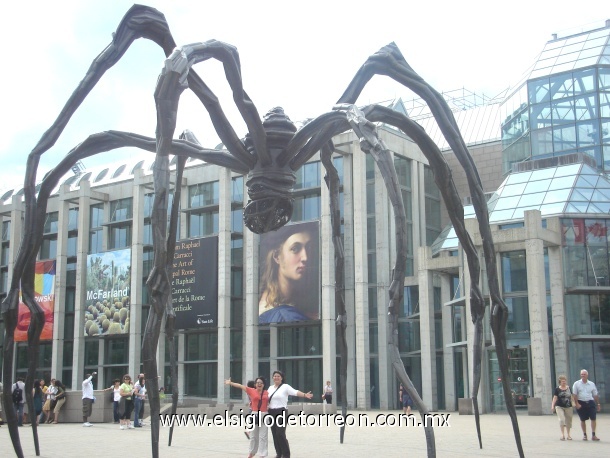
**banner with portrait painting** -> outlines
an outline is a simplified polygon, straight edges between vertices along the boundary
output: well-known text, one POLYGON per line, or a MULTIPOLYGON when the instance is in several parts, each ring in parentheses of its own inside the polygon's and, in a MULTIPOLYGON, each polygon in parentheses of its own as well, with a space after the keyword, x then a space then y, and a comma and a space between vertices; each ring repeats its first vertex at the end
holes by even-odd
POLYGON ((88 255, 87 260, 87 273, 86 296, 84 320, 84 336, 97 336, 123 334, 129 334, 130 308, 131 267, 131 249, 126 249, 88 255))
MULTIPOLYGON (((34 299, 44 311, 44 324, 40 339, 42 341, 53 340, 54 306, 55 299, 54 295, 56 271, 56 261, 54 260, 36 262, 35 268, 34 289, 34 299)), ((14 342, 23 342, 27 341, 27 332, 31 318, 30 312, 26 305, 21 300, 21 294, 18 312, 18 322, 14 334, 14 342)))
POLYGON ((260 236, 259 269, 259 324, 294 322, 316 320, 320 319, 320 238, 319 221, 288 225, 260 236))

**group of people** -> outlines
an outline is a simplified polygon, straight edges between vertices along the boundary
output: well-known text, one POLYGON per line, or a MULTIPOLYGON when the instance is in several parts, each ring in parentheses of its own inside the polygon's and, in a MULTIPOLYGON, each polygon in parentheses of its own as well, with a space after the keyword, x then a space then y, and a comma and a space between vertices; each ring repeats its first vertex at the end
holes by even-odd
POLYGON ((278 417, 285 416, 287 410, 288 396, 294 396, 312 399, 313 395, 311 392, 306 393, 295 389, 284 382, 284 374, 280 371, 274 371, 272 375, 273 384, 267 388, 266 381, 263 377, 257 377, 252 388, 251 383, 245 386, 227 379, 224 384, 243 390, 249 396, 251 414, 257 417, 252 430, 247 436, 249 437, 249 458, 256 456, 268 456, 268 431, 263 418, 268 415, 274 417, 271 427, 272 435, 277 458, 290 458, 290 449, 286 434, 286 423, 282 421, 277 421, 278 417))
POLYGON ((555 389, 550 410, 556 412, 559 421, 561 433, 560 441, 566 440, 566 432, 567 434, 567 440, 572 440, 570 432, 572 426, 573 408, 575 407, 581 422, 581 428, 583 432, 583 440, 588 441, 586 421, 590 419, 591 425, 591 440, 596 441, 600 440, 595 431, 596 427, 596 414, 601 411, 601 406, 598 393, 596 386, 592 381, 588 380, 588 371, 583 368, 580 372, 580 379, 574 383, 571 390, 567 383, 567 378, 563 374, 558 377, 559 386, 555 389))
POLYGON ((44 380, 34 380, 32 392, 34 406, 34 412, 27 412, 24 377, 18 377, 11 390, 13 403, 17 416, 18 426, 22 426, 26 423, 36 422, 37 425, 44 424, 58 424, 60 412, 65 402, 65 387, 60 380, 52 379, 47 387, 44 380))
POLYGON ((134 384, 129 374, 125 374, 122 380, 117 379, 113 380, 113 385, 103 391, 112 391, 113 409, 113 416, 114 422, 120 425, 120 430, 138 428, 143 426, 144 407, 146 398, 146 383, 145 376, 142 372, 134 384), (131 414, 134 413, 134 420, 132 424, 131 420, 131 414))

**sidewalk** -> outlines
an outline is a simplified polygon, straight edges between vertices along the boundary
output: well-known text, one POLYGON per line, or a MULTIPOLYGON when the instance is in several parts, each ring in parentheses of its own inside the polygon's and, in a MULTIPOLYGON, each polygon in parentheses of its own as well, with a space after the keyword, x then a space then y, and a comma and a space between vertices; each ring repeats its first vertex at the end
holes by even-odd
MULTIPOLYGON (((346 457, 426 457, 426 443, 423 427, 346 427, 344 444, 339 444, 339 428, 335 426, 288 426, 287 433, 293 458, 346 457)), ((120 430, 118 425, 106 423, 87 428, 79 424, 40 425, 39 430, 41 458, 66 458, 88 456, 129 456, 142 457, 151 456, 150 426, 139 429, 120 430)), ((480 457, 518 457, 508 414, 486 414, 481 417, 483 448, 479 450, 473 416, 462 416, 451 412, 448 427, 435 427, 437 457, 475 458, 480 457)), ((573 441, 561 441, 557 418, 553 415, 537 416, 518 415, 518 418, 525 455, 529 457, 564 457, 569 456, 610 457, 610 414, 600 414, 597 423, 597 432, 601 442, 584 441, 577 417, 572 432, 573 441)), ((246 457, 248 452, 248 442, 243 433, 243 428, 226 426, 197 427, 191 425, 184 427, 175 427, 171 447, 167 447, 169 427, 161 427, 159 449, 161 457, 246 457)), ((25 426, 19 429, 23 449, 26 457, 35 457, 31 427, 25 426)), ((7 426, 0 427, 0 457, 14 457, 7 426)), ((398 414, 398 411, 385 412, 369 411, 367 415, 372 421, 380 413, 398 414)), ((271 435, 269 432, 269 457, 275 456, 271 435)), ((356 415, 366 412, 352 411, 356 415)))

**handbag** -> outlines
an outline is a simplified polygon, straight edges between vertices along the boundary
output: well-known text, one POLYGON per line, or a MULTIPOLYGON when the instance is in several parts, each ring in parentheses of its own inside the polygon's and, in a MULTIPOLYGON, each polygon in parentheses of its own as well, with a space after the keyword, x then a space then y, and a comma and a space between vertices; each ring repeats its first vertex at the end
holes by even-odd
POLYGON ((110 391, 109 399, 108 399, 110 403, 113 403, 114 401, 114 389, 113 387, 110 391))

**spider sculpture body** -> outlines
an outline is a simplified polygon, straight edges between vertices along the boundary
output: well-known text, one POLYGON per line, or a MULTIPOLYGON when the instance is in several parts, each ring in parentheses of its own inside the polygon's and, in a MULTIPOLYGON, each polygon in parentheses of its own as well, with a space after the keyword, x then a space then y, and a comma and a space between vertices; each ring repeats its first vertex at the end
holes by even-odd
MULTIPOLYGON (((354 105, 362 89, 374 74, 387 75, 420 95, 429 105, 442 131, 465 170, 484 242, 484 250, 492 301, 491 317, 507 406, 511 418, 519 455, 523 454, 513 400, 508 385, 505 329, 507 309, 500 295, 486 205, 478 174, 450 110, 441 96, 411 69, 394 43, 384 47, 365 62, 333 109, 298 130, 280 108, 273 109, 262 119, 243 88, 238 53, 233 46, 214 40, 177 48, 163 14, 152 8, 134 4, 120 23, 109 46, 97 57, 54 123, 30 153, 24 182, 25 210, 24 232, 7 297, 1 306, 5 325, 3 370, 5 375, 4 395, 11 439, 17 456, 23 457, 16 418, 10 399, 13 358, 13 337, 16 326, 19 286, 32 320, 28 331, 28 375, 26 381, 26 397, 29 408, 33 412, 32 388, 44 315, 34 298, 34 264, 41 243, 48 197, 61 177, 80 159, 120 147, 136 147, 155 153, 154 176, 154 199, 152 216, 154 265, 147 282, 151 298, 151 309, 144 333, 142 357, 150 395, 152 456, 158 457, 159 415, 160 411, 156 356, 161 324, 165 316, 170 350, 174 345, 174 313, 171 302, 169 273, 177 233, 178 205, 173 205, 169 228, 166 224, 170 189, 169 154, 178 156, 175 182, 180 183, 186 158, 195 157, 247 175, 249 202, 244 211, 244 223, 254 233, 263 233, 280 227, 289 221, 292 211, 291 191, 295 183, 295 172, 319 150, 327 173, 326 181, 330 190, 331 220, 335 259, 337 327, 341 351, 341 413, 346 414, 347 343, 345 335, 347 321, 343 282, 344 264, 339 215, 339 178, 331 160, 333 136, 352 129, 359 138, 362 150, 372 155, 383 177, 394 212, 396 232, 396 257, 389 294, 388 317, 391 328, 389 350, 396 373, 423 416, 428 410, 407 375, 398 351, 397 310, 402 300, 407 251, 406 217, 391 153, 378 137, 374 123, 383 122, 399 128, 417 143, 428 159, 466 256, 471 279, 470 301, 475 330, 475 361, 472 393, 478 437, 481 446, 477 398, 481 373, 483 300, 479 285, 479 260, 473 243, 465 229, 463 208, 449 169, 440 151, 421 127, 402 114, 377 105, 369 105, 360 110, 354 105), (39 157, 53 145, 76 110, 105 72, 117 62, 136 38, 147 38, 159 44, 167 57, 155 91, 158 124, 155 139, 131 133, 111 131, 91 135, 72 150, 43 180, 37 196, 35 186, 39 157), (202 148, 192 134, 186 130, 178 139, 174 138, 180 95, 187 88, 192 90, 205 107, 227 151, 202 148), (235 103, 247 125, 248 132, 243 142, 230 125, 216 97, 192 68, 197 62, 215 58, 222 63, 235 103)), ((429 425, 425 430, 429 456, 436 456, 433 430, 429 425)), ((173 385, 178 387, 176 361, 171 360, 173 385)), ((39 448, 36 424, 32 427, 37 456, 39 448)), ((172 413, 176 412, 178 393, 174 388, 172 413)), ((180 185, 174 189, 174 202, 179 202, 180 185)))

